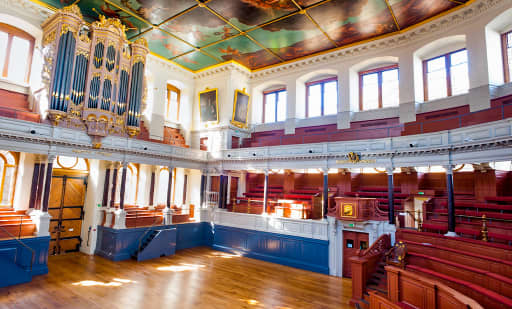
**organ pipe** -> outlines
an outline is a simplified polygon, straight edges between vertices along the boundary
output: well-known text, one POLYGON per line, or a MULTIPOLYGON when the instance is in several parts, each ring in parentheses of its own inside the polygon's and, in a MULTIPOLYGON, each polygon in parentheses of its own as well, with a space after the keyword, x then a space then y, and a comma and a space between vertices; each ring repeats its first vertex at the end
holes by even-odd
POLYGON ((78 6, 73 5, 60 9, 43 23, 43 52, 45 57, 44 70, 44 80, 49 96, 49 118, 54 125, 85 130, 93 139, 93 147, 101 146, 99 139, 108 135, 133 136, 140 132, 140 118, 145 96, 144 70, 146 57, 149 52, 146 40, 142 38, 130 43, 125 36, 126 29, 120 20, 100 16, 99 20, 89 25, 85 22, 78 6))

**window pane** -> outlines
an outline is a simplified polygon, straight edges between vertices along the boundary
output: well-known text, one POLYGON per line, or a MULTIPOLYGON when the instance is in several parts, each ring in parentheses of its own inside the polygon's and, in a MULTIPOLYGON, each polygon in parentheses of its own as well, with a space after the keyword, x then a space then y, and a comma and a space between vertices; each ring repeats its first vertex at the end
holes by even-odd
POLYGON ((321 89, 322 85, 320 84, 316 84, 308 87, 309 88, 308 101, 308 117, 314 117, 321 116, 321 89))
POLYGON ((276 115, 277 121, 285 121, 286 119, 286 109, 287 93, 286 91, 282 91, 278 93, 278 102, 277 117, 276 115))
POLYGON ((445 65, 445 57, 440 57, 427 62, 427 74, 428 96, 428 100, 433 100, 445 97, 447 96, 446 74, 445 65))
POLYGON ((0 75, 3 70, 3 67, 5 60, 7 45, 8 37, 7 33, 3 32, 0 32, 0 75))
POLYGON ((395 69, 382 72, 382 103, 383 107, 387 107, 398 106, 399 102, 399 69, 395 69))
POLYGON ((363 110, 377 109, 379 107, 378 104, 378 73, 374 73, 372 74, 368 74, 363 76, 363 86, 362 84, 363 90, 363 110))
POLYGON ((332 81, 324 84, 324 115, 329 115, 338 113, 337 112, 337 100, 338 96, 337 85, 337 81, 332 81))
POLYGON ((8 78, 14 81, 21 82, 25 82, 25 76, 27 71, 28 63, 28 58, 30 43, 28 40, 22 39, 17 37, 13 37, 11 50, 10 55, 8 73, 8 78))
POLYGON ((510 32, 509 34, 508 32, 507 39, 507 46, 512 48, 512 32, 510 32))
POLYGON ((276 97, 276 93, 265 94, 265 113, 264 122, 267 123, 275 122, 275 111, 276 97))
POLYGON ((464 50, 450 55, 451 59, 451 77, 452 91, 452 95, 456 95, 468 92, 469 86, 468 73, 467 52, 468 51, 464 50))

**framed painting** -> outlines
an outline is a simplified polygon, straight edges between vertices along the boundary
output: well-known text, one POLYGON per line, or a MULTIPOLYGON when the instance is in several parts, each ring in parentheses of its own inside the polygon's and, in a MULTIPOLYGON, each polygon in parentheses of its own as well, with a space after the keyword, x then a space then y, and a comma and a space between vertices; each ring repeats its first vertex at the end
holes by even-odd
POLYGON ((244 88, 244 90, 236 90, 234 96, 233 114, 231 123, 236 126, 244 128, 247 127, 250 98, 249 94, 246 93, 244 88))
POLYGON ((219 123, 218 97, 218 89, 207 89, 199 93, 199 97, 200 119, 201 123, 219 123))

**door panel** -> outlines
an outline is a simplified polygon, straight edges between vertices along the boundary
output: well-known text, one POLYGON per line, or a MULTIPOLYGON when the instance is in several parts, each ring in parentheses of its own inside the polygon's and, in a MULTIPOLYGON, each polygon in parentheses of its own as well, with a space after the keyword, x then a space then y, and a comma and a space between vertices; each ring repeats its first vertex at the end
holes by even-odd
POLYGON ((85 176, 54 175, 52 178, 52 184, 50 194, 50 207, 49 212, 52 217, 50 224, 50 231, 51 235, 50 250, 50 254, 60 254, 78 250, 81 242, 81 231, 83 215, 83 206, 85 198, 86 188, 85 176))
POLYGON ((368 234, 366 233, 355 232, 347 231, 343 231, 343 277, 351 278, 352 274, 351 265, 349 258, 357 255, 358 250, 362 250, 367 249, 369 245, 368 242, 368 234))

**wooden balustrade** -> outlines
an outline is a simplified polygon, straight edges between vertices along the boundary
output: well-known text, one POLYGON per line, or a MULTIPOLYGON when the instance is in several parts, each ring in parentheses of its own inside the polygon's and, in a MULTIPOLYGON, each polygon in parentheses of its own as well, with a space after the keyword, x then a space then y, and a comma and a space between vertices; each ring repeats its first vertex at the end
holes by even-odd
POLYGON ((350 302, 353 304, 358 303, 363 297, 363 295, 366 290, 366 284, 372 273, 376 270, 378 262, 382 259, 383 255, 388 251, 391 246, 391 239, 389 234, 383 234, 374 242, 370 248, 359 252, 358 256, 352 257, 350 258, 352 270, 352 298, 350 302))
POLYGON ((388 289, 388 298, 370 296, 370 308, 404 308, 403 304, 410 307, 429 309, 441 308, 466 309, 479 309, 483 307, 472 299, 437 281, 428 279, 411 272, 392 266, 386 266, 388 289))

